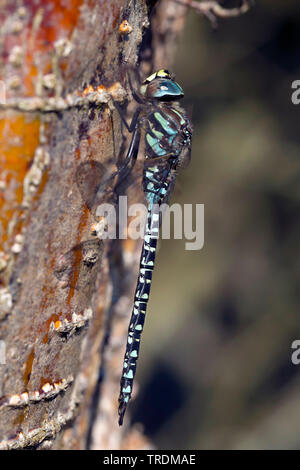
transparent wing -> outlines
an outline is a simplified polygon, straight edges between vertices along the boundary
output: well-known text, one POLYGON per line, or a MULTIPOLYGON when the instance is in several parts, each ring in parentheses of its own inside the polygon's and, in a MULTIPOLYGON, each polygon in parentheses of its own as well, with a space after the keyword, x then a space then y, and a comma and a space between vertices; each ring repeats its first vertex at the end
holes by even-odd
POLYGON ((191 158, 191 148, 189 147, 185 147, 181 152, 178 158, 178 167, 181 169, 186 169, 188 166, 190 162, 191 158))
POLYGON ((109 172, 104 166, 104 165, 97 161, 92 160, 80 163, 76 171, 76 183, 77 185, 84 203, 93 214, 99 204, 112 201, 114 189, 116 182, 117 171, 109 172))

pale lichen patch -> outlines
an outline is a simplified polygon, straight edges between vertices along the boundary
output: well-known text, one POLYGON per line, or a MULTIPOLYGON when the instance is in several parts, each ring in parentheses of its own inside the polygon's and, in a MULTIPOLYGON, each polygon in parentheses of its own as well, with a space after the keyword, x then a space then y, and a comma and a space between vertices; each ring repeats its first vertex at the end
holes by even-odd
POLYGON ((13 47, 10 53, 8 60, 14 67, 20 67, 22 63, 23 59, 23 51, 21 47, 17 45, 13 47))
POLYGON ((36 150, 32 166, 27 173, 23 183, 24 193, 22 205, 24 208, 28 207, 33 195, 36 191, 39 186, 42 179, 43 174, 45 170, 49 164, 50 160, 50 156, 48 150, 43 146, 39 146, 36 150))
POLYGON ((71 52, 73 47, 71 41, 66 38, 61 38, 54 43, 54 47, 56 54, 60 57, 67 57, 71 52))
POLYGON ((71 320, 66 319, 59 321, 54 322, 52 321, 50 325, 50 333, 54 332, 63 335, 68 335, 68 337, 75 333, 78 330, 84 327, 92 317, 93 313, 91 307, 84 310, 83 314, 76 314, 74 311, 72 314, 71 320))
POLYGON ((19 254, 22 250, 24 240, 24 236, 21 234, 17 234, 15 238, 14 243, 11 248, 12 253, 17 254, 19 254))
POLYGON ((23 392, 19 394, 13 394, 4 396, 0 398, 1 403, 0 408, 9 407, 16 408, 23 407, 31 403, 35 403, 44 400, 48 400, 56 397, 59 393, 63 392, 70 386, 74 379, 72 375, 70 375, 66 378, 61 379, 57 382, 50 383, 48 382, 43 385, 40 390, 36 390, 27 392, 23 392))
POLYGON ((11 311, 13 305, 12 298, 11 294, 7 288, 1 288, 0 291, 0 320, 3 320, 11 311))

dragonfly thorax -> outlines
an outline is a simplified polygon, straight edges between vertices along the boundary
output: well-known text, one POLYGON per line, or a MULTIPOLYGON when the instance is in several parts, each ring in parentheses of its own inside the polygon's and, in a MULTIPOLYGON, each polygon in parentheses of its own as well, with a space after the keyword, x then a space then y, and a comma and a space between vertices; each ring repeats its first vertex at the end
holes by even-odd
POLYGON ((190 123, 184 112, 179 106, 174 103, 160 103, 156 106, 152 106, 151 110, 147 115, 145 120, 146 126, 145 134, 146 154, 147 158, 168 157, 177 157, 185 146, 190 146, 191 134, 191 128, 190 123))

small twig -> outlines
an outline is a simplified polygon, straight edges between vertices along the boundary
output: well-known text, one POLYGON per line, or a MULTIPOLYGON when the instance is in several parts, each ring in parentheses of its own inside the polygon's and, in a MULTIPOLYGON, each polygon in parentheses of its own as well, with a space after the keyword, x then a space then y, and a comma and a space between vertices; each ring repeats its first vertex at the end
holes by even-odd
POLYGON ((230 8, 225 8, 220 5, 217 1, 213 0, 203 1, 199 2, 194 0, 173 0, 178 3, 194 9, 195 9, 197 13, 201 14, 207 17, 211 23, 213 27, 217 27, 217 17, 224 18, 236 17, 241 15, 249 11, 254 4, 254 0, 242 0, 242 3, 240 7, 230 8))

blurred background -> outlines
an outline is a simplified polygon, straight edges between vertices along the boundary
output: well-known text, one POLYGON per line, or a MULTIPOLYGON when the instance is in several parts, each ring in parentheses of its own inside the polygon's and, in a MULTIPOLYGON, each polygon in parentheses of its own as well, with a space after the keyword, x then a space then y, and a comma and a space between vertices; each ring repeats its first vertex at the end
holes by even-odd
MULTIPOLYGON (((271 449, 300 448, 300 367, 291 363, 291 343, 300 336, 299 299, 299 247, 300 229, 299 208, 300 138, 299 125, 300 107, 291 103, 291 83, 300 78, 300 3, 295 0, 258 0, 251 12, 239 18, 220 20, 218 30, 214 31, 208 21, 191 10, 178 50, 175 69, 176 77, 185 89, 184 107, 193 107, 194 132, 191 165, 180 173, 172 202, 205 204, 205 245, 201 251, 186 251, 184 240, 163 240, 160 245, 137 376, 140 391, 131 408, 133 422, 141 424, 158 449, 244 449, 248 448, 271 449)), ((234 2, 222 2, 227 7, 234 2)))

